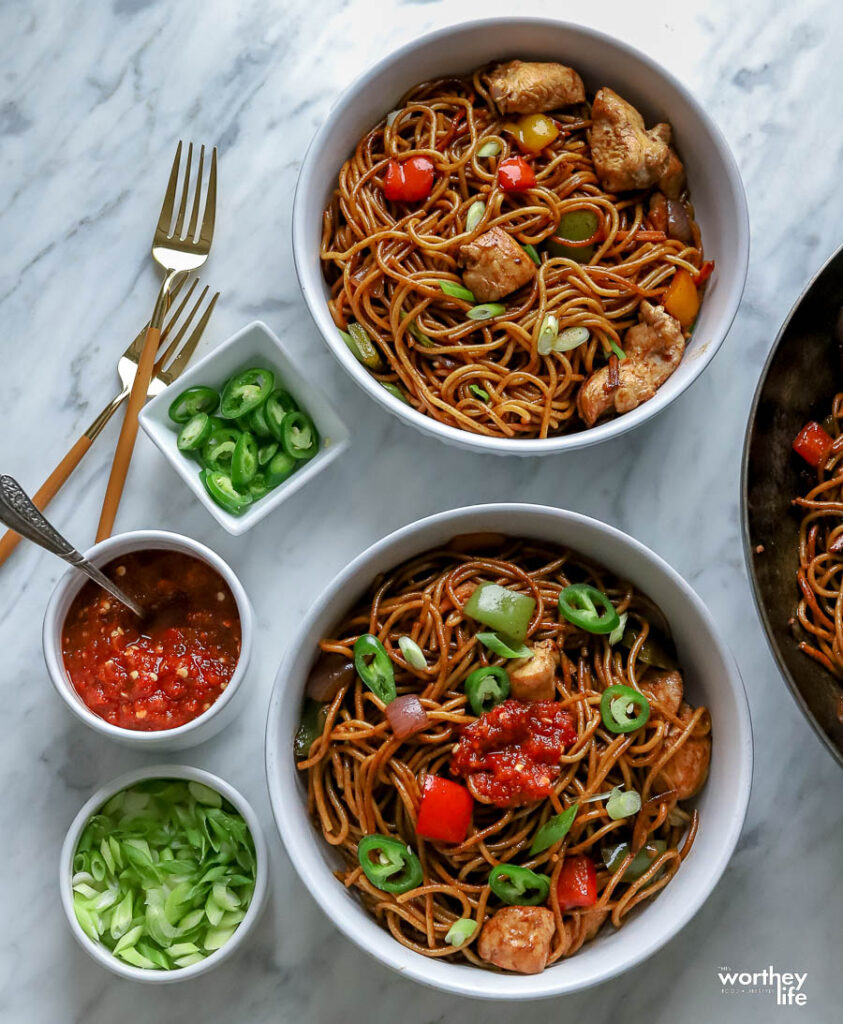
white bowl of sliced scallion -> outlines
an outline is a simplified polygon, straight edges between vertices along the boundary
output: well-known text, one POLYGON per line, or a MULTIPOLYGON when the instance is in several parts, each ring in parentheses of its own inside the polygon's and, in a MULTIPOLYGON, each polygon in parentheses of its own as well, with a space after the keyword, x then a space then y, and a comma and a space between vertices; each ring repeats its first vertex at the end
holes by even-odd
POLYGON ((60 855, 60 889, 63 906, 75 937, 90 956, 116 974, 139 981, 165 983, 196 977, 229 957, 243 942, 260 915, 268 892, 268 854, 259 822, 249 803, 226 782, 202 770, 182 765, 163 765, 140 769, 117 778, 96 792, 79 811, 69 830, 60 855))

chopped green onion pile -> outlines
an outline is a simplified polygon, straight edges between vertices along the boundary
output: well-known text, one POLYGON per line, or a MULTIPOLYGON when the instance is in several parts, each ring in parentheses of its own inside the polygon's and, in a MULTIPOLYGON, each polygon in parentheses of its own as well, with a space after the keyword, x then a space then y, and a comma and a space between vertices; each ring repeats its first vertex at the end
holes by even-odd
POLYGON ((141 782, 115 795, 87 822, 74 855, 72 883, 75 915, 85 934, 128 964, 141 968, 171 970, 197 964, 229 941, 248 910, 255 888, 256 858, 253 840, 245 821, 217 792, 195 781, 164 779, 141 782))

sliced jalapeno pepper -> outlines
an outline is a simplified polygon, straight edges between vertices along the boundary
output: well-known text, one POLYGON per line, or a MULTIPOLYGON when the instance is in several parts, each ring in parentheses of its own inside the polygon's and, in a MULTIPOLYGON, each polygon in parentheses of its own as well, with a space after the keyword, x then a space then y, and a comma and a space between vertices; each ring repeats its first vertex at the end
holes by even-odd
POLYGON ((290 476, 294 472, 298 465, 297 461, 289 456, 284 451, 278 451, 267 464, 265 468, 265 475, 267 484, 270 489, 276 487, 290 476))
POLYGON ((299 408, 295 400, 289 392, 282 388, 276 388, 268 397, 263 408, 267 426, 271 435, 280 442, 282 437, 281 430, 283 419, 289 412, 298 412, 299 408))
POLYGON ((602 694, 600 708, 604 725, 612 733, 626 733, 635 731, 645 725, 650 715, 650 707, 648 699, 642 694, 630 687, 622 685, 614 685, 607 688, 602 694))
POLYGON ((281 425, 281 444, 284 451, 292 458, 302 461, 309 460, 317 453, 319 445, 319 438, 318 433, 313 422, 304 412, 289 412, 284 418, 281 425))
POLYGON ((395 838, 379 834, 370 834, 361 838, 358 844, 358 860, 367 878, 376 888, 389 893, 401 894, 419 886, 424 878, 420 861, 416 855, 406 844, 395 838))
POLYGON ((233 515, 239 515, 246 507, 252 503, 251 495, 240 493, 234 486, 229 475, 221 470, 205 470, 202 475, 203 482, 208 492, 215 502, 226 511, 233 515))
POLYGON ((493 893, 504 902, 511 905, 535 906, 545 902, 549 894, 550 882, 548 876, 538 874, 529 869, 510 864, 500 864, 493 868, 489 876, 488 883, 493 893))
POLYGON ((385 704, 389 704, 397 696, 392 662, 383 644, 373 634, 364 634, 357 639, 353 649, 355 670, 365 685, 385 704))
POLYGON ((279 449, 280 446, 278 442, 274 441, 267 441, 259 445, 258 450, 258 462, 259 466, 265 466, 273 457, 279 449))
POLYGON ((196 386, 187 389, 177 396, 171 404, 168 413, 170 418, 177 423, 185 423, 195 415, 200 412, 211 414, 215 412, 220 402, 220 397, 217 391, 207 386, 196 386))
POLYGON ((242 432, 233 427, 223 426, 213 428, 202 449, 201 460, 207 469, 229 471, 234 450, 242 432))
POLYGON ((579 583, 567 587, 559 594, 558 605, 560 615, 576 626, 590 633, 597 634, 611 634, 619 624, 621 618, 608 597, 593 586, 583 583, 579 583))
POLYGON ((226 383, 221 397, 220 414, 227 419, 235 419, 250 412, 264 402, 274 387, 274 374, 268 369, 261 367, 254 367, 237 374, 226 383))
POLYGON ((200 412, 190 418, 182 427, 177 438, 177 448, 182 451, 194 451, 202 447, 209 437, 213 428, 210 416, 206 413, 200 412))
POLYGON ((464 689, 475 715, 479 716, 489 711, 506 699, 510 692, 510 682, 508 674, 503 667, 490 665, 478 668, 468 675, 464 683, 464 689))
POLYGON ((266 419, 266 402, 256 408, 248 415, 249 428, 258 438, 269 438, 272 434, 266 419))
POLYGON ((234 486, 238 489, 246 489, 258 470, 258 452, 257 443, 253 434, 247 432, 241 434, 236 443, 231 462, 231 476, 234 486))
POLYGON ((271 489, 268 484, 264 473, 258 472, 249 483, 248 488, 249 493, 253 501, 257 501, 268 493, 271 489))
POLYGON ((328 705, 309 698, 304 703, 299 727, 294 738, 294 754, 297 759, 303 759, 308 757, 313 743, 322 734, 326 717, 328 705))

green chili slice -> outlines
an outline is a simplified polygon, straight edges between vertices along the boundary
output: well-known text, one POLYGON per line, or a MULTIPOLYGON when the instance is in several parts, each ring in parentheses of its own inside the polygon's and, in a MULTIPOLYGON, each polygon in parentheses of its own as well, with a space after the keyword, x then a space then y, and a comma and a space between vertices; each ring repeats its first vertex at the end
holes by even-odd
POLYGON ((618 625, 621 618, 607 596, 593 586, 583 583, 578 583, 567 587, 559 594, 558 605, 560 614, 571 623, 587 632, 595 634, 611 634, 618 625))
POLYGON ((529 852, 530 858, 547 849, 564 838, 569 831, 575 819, 579 806, 575 803, 560 813, 550 818, 540 828, 536 834, 529 852))
POLYGON ((382 834, 370 834, 361 838, 358 844, 358 860, 367 878, 376 888, 389 893, 401 894, 418 887, 423 879, 421 863, 413 851, 405 844, 399 840, 382 834))
POLYGON ((268 463, 278 451, 280 446, 279 442, 274 441, 267 441, 259 445, 258 450, 258 464, 262 467, 268 463))
POLYGON ((236 443, 231 462, 231 476, 232 482, 236 488, 242 490, 248 486, 257 473, 258 465, 258 452, 257 441, 252 433, 243 433, 236 443))
POLYGON ((289 392, 282 388, 277 388, 269 395, 263 408, 265 420, 270 433, 280 444, 282 423, 286 415, 291 412, 298 412, 299 408, 295 400, 289 392))
POLYGON ((532 657, 532 652, 528 646, 505 635, 492 632, 480 632, 475 635, 480 642, 496 655, 508 659, 518 659, 532 657))
POLYGON ((317 453, 319 446, 319 435, 313 422, 305 413, 298 411, 287 413, 282 422, 281 429, 281 445, 285 453, 293 459, 304 461, 311 459, 317 453))
POLYGON ((213 427, 211 419, 207 413, 199 412, 190 418, 182 427, 177 438, 177 446, 180 451, 195 451, 203 446, 211 434, 213 427))
MULTIPOLYGON (((638 852, 626 868, 622 877, 622 881, 634 881, 641 877, 650 867, 655 859, 667 850, 665 840, 658 839, 649 841, 638 852)), ((621 864, 630 853, 630 845, 627 841, 614 846, 602 849, 602 856, 606 867, 613 872, 617 871, 621 864)))
POLYGON ((285 451, 278 451, 265 466, 265 476, 267 485, 270 489, 274 488, 286 480, 295 471, 299 464, 298 461, 289 456, 285 451))
POLYGON ((177 396, 171 404, 168 413, 170 418, 177 423, 185 423, 198 413, 203 412, 211 415, 216 411, 221 398, 215 389, 205 386, 196 386, 187 389, 177 396))
POLYGON ((486 583, 477 586, 464 606, 464 613, 471 618, 517 641, 524 641, 536 604, 534 598, 494 583, 486 583))
POLYGON ((383 644, 373 634, 364 634, 356 640, 353 649, 355 670, 363 682, 383 704, 389 704, 397 696, 392 662, 383 644))
POLYGON ((464 689, 475 715, 479 716, 491 710, 507 698, 510 692, 510 682, 508 674, 503 667, 490 665, 480 667, 469 674, 464 683, 464 689))
POLYGON ((268 369, 261 367, 253 367, 238 373, 227 381, 223 390, 220 405, 220 415, 227 419, 233 419, 245 415, 262 404, 274 387, 274 374, 268 369))
POLYGON ((233 427, 223 425, 221 426, 213 426, 209 436, 205 442, 201 454, 201 459, 206 468, 213 470, 221 469, 227 471, 230 467, 236 443, 241 435, 240 431, 233 427))
POLYGON ((271 489, 268 484, 264 472, 257 472, 249 483, 248 488, 249 494, 254 502, 265 496, 271 489))
POLYGON ((308 757, 313 742, 322 735, 329 705, 307 698, 304 704, 299 726, 294 738, 294 753, 296 758, 300 760, 308 757))
POLYGON ((248 416, 248 429, 260 438, 266 438, 270 437, 272 433, 266 419, 266 402, 251 411, 248 416))
POLYGON ((645 725, 650 715, 650 707, 648 699, 642 694, 630 687, 622 685, 614 685, 607 688, 602 694, 600 706, 601 714, 605 728, 614 733, 626 733, 635 731, 645 725))
POLYGON ((546 875, 537 874, 529 869, 510 864, 500 864, 493 868, 489 876, 488 883, 493 893, 504 902, 511 905, 534 906, 544 903, 549 894, 550 880, 546 875))
POLYGON ((222 470, 214 470, 206 469, 202 474, 202 479, 207 491, 215 502, 226 511, 233 515, 239 515, 252 501, 251 495, 241 493, 235 488, 230 476, 222 470))

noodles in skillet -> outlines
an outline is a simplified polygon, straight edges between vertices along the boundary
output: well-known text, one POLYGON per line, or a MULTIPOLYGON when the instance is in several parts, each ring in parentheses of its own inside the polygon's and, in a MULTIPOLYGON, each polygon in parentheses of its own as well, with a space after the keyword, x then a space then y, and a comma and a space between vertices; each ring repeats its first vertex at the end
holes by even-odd
POLYGON ((320 645, 296 742, 297 765, 306 780, 310 814, 317 829, 346 862, 337 875, 402 945, 428 956, 531 973, 575 952, 607 922, 618 928, 633 909, 668 885, 694 841, 699 813, 685 802, 705 784, 710 754, 710 718, 706 708, 687 705, 666 624, 657 608, 643 594, 570 551, 532 540, 480 533, 455 538, 448 546, 416 557, 375 581, 371 591, 320 645), (486 688, 471 685, 478 669, 486 670, 486 688), (528 660, 500 656, 526 653, 528 660))
POLYGON ((465 76, 426 82, 411 90, 391 113, 364 136, 339 172, 337 188, 324 215, 321 252, 331 314, 352 352, 394 396, 445 425, 495 438, 546 438, 582 429, 648 401, 680 362, 712 263, 706 263, 680 160, 670 144, 671 127, 663 123, 646 132, 639 112, 607 88, 587 102, 579 75, 561 65, 512 62, 465 76))

